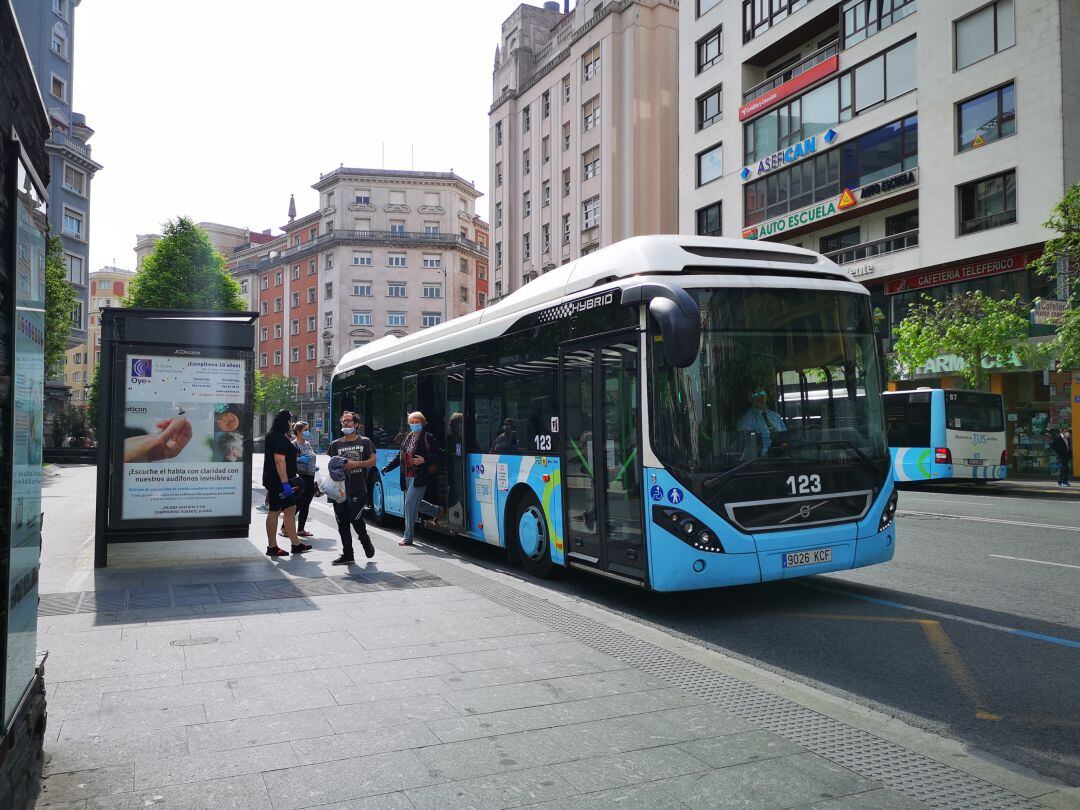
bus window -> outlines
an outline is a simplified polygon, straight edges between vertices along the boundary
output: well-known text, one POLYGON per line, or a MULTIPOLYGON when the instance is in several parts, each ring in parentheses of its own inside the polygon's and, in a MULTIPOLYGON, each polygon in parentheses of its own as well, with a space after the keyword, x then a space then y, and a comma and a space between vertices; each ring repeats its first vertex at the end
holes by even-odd
POLYGON ((929 447, 931 443, 931 397, 929 391, 890 394, 884 397, 888 444, 892 447, 929 447))
POLYGON ((945 395, 946 427, 953 430, 966 430, 978 432, 1000 432, 1005 430, 1001 395, 964 391, 947 391, 945 395))
POLYGON ((405 416, 402 412, 402 379, 400 369, 392 369, 375 373, 372 380, 372 424, 366 428, 371 431, 369 436, 377 448, 398 448, 395 439, 401 430, 401 426, 405 421, 405 416))

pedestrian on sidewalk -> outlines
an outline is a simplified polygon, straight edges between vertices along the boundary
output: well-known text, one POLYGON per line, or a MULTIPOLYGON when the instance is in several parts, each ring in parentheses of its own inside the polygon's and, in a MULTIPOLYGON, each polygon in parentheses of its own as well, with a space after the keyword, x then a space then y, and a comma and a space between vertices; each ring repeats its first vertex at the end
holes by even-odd
MULTIPOLYGON (((296 507, 296 533, 298 537, 313 537, 312 533, 305 529, 311 502, 315 494, 315 473, 317 468, 315 452, 310 443, 311 436, 308 423, 302 421, 298 421, 294 424, 292 441, 297 451, 297 472, 303 483, 303 490, 298 497, 296 507)), ((283 525, 279 534, 284 537, 288 536, 283 525)))
POLYGON ((361 434, 359 420, 356 414, 350 411, 343 411, 340 418, 342 437, 332 441, 328 449, 328 456, 344 458, 345 482, 346 497, 344 501, 332 503, 342 545, 342 554, 333 561, 332 565, 349 565, 355 562, 351 530, 355 530, 367 558, 373 558, 375 550, 368 534, 363 512, 368 496, 368 469, 376 465, 374 446, 369 438, 361 434))
POLYGON ((263 484, 267 491, 269 509, 265 523, 268 542, 266 554, 273 558, 288 556, 289 552, 278 547, 275 535, 277 529, 279 513, 284 513, 284 529, 292 544, 291 551, 296 554, 310 550, 312 546, 301 543, 295 533, 295 503, 303 484, 297 473, 297 450, 289 438, 290 411, 283 409, 276 414, 264 441, 263 484))
POLYGON ((1067 428, 1062 428, 1051 441, 1050 446, 1057 456, 1059 463, 1059 470, 1058 487, 1071 487, 1069 480, 1071 473, 1073 450, 1071 438, 1071 431, 1067 428))
POLYGON ((405 546, 412 545, 416 521, 420 512, 434 519, 440 508, 423 500, 425 493, 436 472, 440 451, 438 444, 426 427, 427 421, 423 413, 416 411, 408 415, 408 431, 401 442, 399 454, 381 470, 384 475, 396 468, 400 469, 400 488, 405 494, 405 521, 403 538, 398 545, 405 546))

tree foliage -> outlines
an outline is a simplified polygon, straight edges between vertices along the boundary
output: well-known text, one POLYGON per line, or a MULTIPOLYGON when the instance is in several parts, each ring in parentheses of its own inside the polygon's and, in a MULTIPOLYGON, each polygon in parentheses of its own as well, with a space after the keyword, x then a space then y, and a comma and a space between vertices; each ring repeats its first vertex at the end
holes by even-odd
POLYGON ((65 440, 69 438, 76 440, 75 446, 81 446, 81 440, 93 436, 93 430, 86 410, 79 407, 69 407, 55 414, 52 423, 52 447, 62 447, 65 440))
POLYGON ((238 311, 247 309, 239 285, 226 271, 224 258, 212 245, 206 232, 185 216, 164 225, 164 236, 146 258, 140 271, 131 282, 124 303, 126 307, 189 310, 238 311))
POLYGON ((275 413, 282 409, 288 409, 294 416, 300 411, 294 381, 279 374, 264 375, 256 370, 255 377, 255 413, 275 413))
POLYGON ((101 367, 99 363, 95 368, 92 378, 87 390, 87 412, 91 429, 96 431, 98 426, 98 422, 100 399, 100 389, 101 367))
POLYGON ((1050 345, 1063 368, 1080 368, 1080 182, 1070 187, 1063 198, 1054 208, 1044 227, 1057 233, 1056 237, 1046 241, 1042 255, 1030 265, 1041 274, 1050 278, 1058 278, 1068 302, 1067 310, 1058 325, 1057 335, 1050 345))
POLYGON ((898 363, 903 371, 910 372, 940 354, 956 354, 965 364, 960 373, 969 386, 978 389, 984 386, 983 360, 1007 357, 1018 348, 1015 342, 1026 338, 1028 331, 1027 308, 1019 296, 1006 300, 996 300, 977 290, 963 292, 943 302, 924 295, 921 301, 913 306, 906 317, 897 327, 898 339, 895 348, 898 363))
POLYGON ((44 357, 46 378, 52 378, 63 373, 64 361, 72 326, 72 314, 78 302, 78 296, 73 286, 68 282, 62 243, 58 236, 48 239, 45 272, 46 291, 45 308, 45 334, 44 357))

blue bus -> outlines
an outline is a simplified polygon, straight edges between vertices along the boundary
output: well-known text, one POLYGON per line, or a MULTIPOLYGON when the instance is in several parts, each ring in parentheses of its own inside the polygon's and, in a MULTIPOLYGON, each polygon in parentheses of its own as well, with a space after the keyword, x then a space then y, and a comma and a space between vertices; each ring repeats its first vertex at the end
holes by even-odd
MULTIPOLYGON (((873 330, 868 292, 819 254, 785 245, 708 237, 651 236, 630 238, 554 269, 484 309, 407 336, 382 338, 346 353, 334 371, 331 394, 332 425, 344 409, 355 411, 376 445, 380 469, 397 452, 407 412, 421 410, 445 451, 437 484, 426 495, 443 507, 430 528, 504 548, 535 576, 547 576, 567 566, 659 591, 711 588, 810 575, 886 562, 894 555, 896 502, 882 408, 883 364, 873 330)), ((370 484, 376 519, 403 515, 398 476, 375 473, 370 484)))
POLYGON ((899 482, 974 482, 984 484, 988 481, 1006 479, 1007 472, 1006 428, 1004 403, 1001 395, 974 391, 922 388, 908 391, 889 392, 884 395, 887 436, 892 458, 894 478, 899 482))

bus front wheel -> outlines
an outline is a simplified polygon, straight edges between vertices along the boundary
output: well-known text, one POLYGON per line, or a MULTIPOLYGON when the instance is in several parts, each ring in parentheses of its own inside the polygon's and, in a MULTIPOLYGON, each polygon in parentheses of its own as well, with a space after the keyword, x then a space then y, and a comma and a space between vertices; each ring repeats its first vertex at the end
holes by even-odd
POLYGON ((519 558, 524 568, 531 574, 540 578, 548 578, 554 574, 554 565, 551 558, 550 535, 545 515, 538 500, 531 492, 519 498, 511 516, 510 527, 519 558))
POLYGON ((388 521, 388 517, 385 505, 385 493, 382 478, 376 475, 372 485, 370 502, 372 507, 373 517, 375 523, 380 526, 385 526, 388 521))

